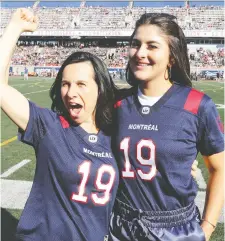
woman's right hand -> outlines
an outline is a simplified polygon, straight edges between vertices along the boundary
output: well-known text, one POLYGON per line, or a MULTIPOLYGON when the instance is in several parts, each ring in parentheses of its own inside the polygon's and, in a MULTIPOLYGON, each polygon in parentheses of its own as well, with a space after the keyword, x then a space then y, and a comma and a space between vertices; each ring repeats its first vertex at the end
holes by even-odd
POLYGON ((9 23, 9 25, 13 26, 18 32, 18 29, 20 33, 27 32, 33 32, 37 29, 38 25, 38 18, 31 9, 22 8, 18 8, 13 14, 11 19, 9 23))

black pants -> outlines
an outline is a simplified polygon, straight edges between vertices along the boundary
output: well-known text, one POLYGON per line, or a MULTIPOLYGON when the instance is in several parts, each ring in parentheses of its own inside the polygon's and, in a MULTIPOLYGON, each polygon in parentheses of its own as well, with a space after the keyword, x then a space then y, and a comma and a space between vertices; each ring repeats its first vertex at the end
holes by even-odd
POLYGON ((118 200, 116 201, 113 213, 111 217, 110 226, 110 230, 109 241, 205 241, 205 236, 202 229, 200 225, 200 214, 197 208, 193 202, 188 206, 183 208, 171 211, 145 211, 134 209, 126 204, 118 200))

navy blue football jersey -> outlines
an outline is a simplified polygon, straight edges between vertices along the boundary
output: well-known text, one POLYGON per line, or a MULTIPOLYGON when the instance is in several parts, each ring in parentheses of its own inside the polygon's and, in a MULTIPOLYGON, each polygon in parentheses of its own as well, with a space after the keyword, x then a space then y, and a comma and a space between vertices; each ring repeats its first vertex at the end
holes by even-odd
POLYGON ((110 216, 116 195, 119 179, 118 167, 111 150, 111 138, 105 135, 100 131, 97 135, 93 134, 89 134, 80 127, 69 123, 65 118, 47 109, 41 108, 30 102, 30 116, 27 128, 25 132, 20 132, 20 137, 22 141, 34 147, 37 160, 36 169, 32 188, 17 228, 17 240, 42 241, 103 241, 105 236, 108 235, 108 229, 110 216))
POLYGON ((139 102, 137 95, 137 90, 133 89, 125 96, 115 104, 115 133, 113 142, 113 146, 118 162, 121 178, 117 196, 119 200, 137 209, 159 211, 172 210, 187 206, 195 199, 198 190, 197 185, 191 174, 191 167, 199 151, 203 155, 207 156, 224 151, 224 140, 218 113, 214 104, 208 96, 190 87, 185 87, 175 83, 153 106, 142 106, 139 102))

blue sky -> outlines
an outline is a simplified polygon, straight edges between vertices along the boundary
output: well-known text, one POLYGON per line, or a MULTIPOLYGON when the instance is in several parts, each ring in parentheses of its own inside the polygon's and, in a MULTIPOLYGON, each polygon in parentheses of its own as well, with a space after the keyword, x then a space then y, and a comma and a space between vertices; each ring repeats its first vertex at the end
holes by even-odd
MULTIPOLYGON (((169 5, 170 6, 184 6, 184 1, 135 1, 133 6, 142 6, 157 7, 161 7, 169 5)), ((41 1, 39 6, 53 7, 62 6, 60 7, 67 6, 79 7, 80 3, 80 1, 41 1)), ((86 5, 93 6, 104 6, 109 7, 118 6, 122 7, 128 5, 128 1, 118 1, 112 2, 114 1, 87 1, 86 5)), ((16 7, 14 8, 21 7, 29 7, 33 5, 34 1, 7 1, 3 0, 2 2, 1 0, 1 7, 16 7)), ((224 2, 222 1, 190 1, 190 5, 192 6, 194 5, 198 6, 203 5, 219 5, 224 6, 224 2)))

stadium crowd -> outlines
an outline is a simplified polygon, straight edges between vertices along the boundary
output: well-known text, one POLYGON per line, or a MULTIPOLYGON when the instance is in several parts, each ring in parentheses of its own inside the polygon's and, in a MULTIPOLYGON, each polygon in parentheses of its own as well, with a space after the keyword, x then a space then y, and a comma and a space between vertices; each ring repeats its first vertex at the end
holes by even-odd
MULTIPOLYGON (((40 21, 40 30, 54 30, 87 29, 91 30, 96 29, 106 30, 113 29, 133 29, 135 22, 140 15, 147 12, 153 12, 168 13, 176 16, 179 24, 184 30, 200 29, 211 30, 218 30, 223 29, 224 23, 224 8, 221 6, 215 6, 169 7, 169 6, 157 8, 143 7, 133 7, 130 5, 126 7, 95 7, 82 5, 79 7, 57 7, 53 8, 41 7, 37 10, 40 21)), ((66 41, 61 40, 53 41, 28 41, 18 41, 17 47, 12 62, 13 65, 52 66, 58 66, 73 52, 78 50, 90 52, 98 56, 105 61, 108 67, 124 68, 127 63, 127 55, 128 41, 121 45, 116 45, 99 44, 98 41, 80 41, 76 40, 66 41)), ((197 49, 189 51, 189 56, 191 67, 214 67, 219 68, 224 65, 224 47, 215 49, 211 49, 203 45, 199 45, 197 49)), ((14 9, 10 8, 0 8, 1 20, 1 29, 4 29, 9 20, 14 9)))
POLYGON ((212 67, 221 68, 223 65, 224 67, 224 49, 223 47, 219 48, 218 49, 216 52, 213 52, 212 50, 204 48, 204 46, 197 48, 195 52, 189 52, 189 55, 190 65, 196 67, 212 67))
MULTIPOLYGON (((40 20, 40 30, 57 29, 65 30, 74 29, 115 29, 133 29, 135 22, 140 15, 144 13, 151 12, 169 13, 177 17, 178 24, 185 30, 192 29, 209 29, 218 30, 224 28, 224 8, 221 6, 214 6, 188 7, 189 6, 181 7, 169 7, 169 6, 157 8, 145 7, 105 7, 100 7, 82 6, 80 7, 61 7, 51 8, 43 7, 39 8, 38 13, 40 20)), ((8 8, 0 8, 1 18, 1 28, 4 29, 9 20, 14 9, 8 8)))
POLYGON ((125 67, 127 60, 127 46, 111 48, 99 47, 95 41, 91 41, 87 43, 77 42, 63 44, 59 44, 58 42, 53 43, 49 43, 44 41, 39 41, 36 45, 32 40, 31 42, 25 41, 18 41, 18 45, 17 45, 15 53, 12 59, 12 65, 25 65, 23 64, 38 66, 56 66, 61 64, 72 52, 77 51, 87 51, 92 53, 96 55, 106 62, 109 67, 125 67))
MULTIPOLYGON (((29 42, 25 41, 19 41, 14 55, 12 59, 12 65, 24 65, 24 64, 36 66, 56 66, 61 65, 64 60, 74 51, 87 51, 92 53, 100 57, 106 63, 108 67, 119 67, 123 68, 126 66, 128 58, 127 56, 128 42, 126 46, 104 47, 100 47, 97 41, 92 41, 84 43, 77 41, 61 44, 57 41, 53 42, 38 41, 34 42, 34 41, 29 42)), ((216 52, 211 49, 207 49, 203 44, 202 46, 193 50, 189 51, 189 58, 191 66, 196 67, 214 67, 219 68, 224 66, 224 47, 218 48, 216 52)))

